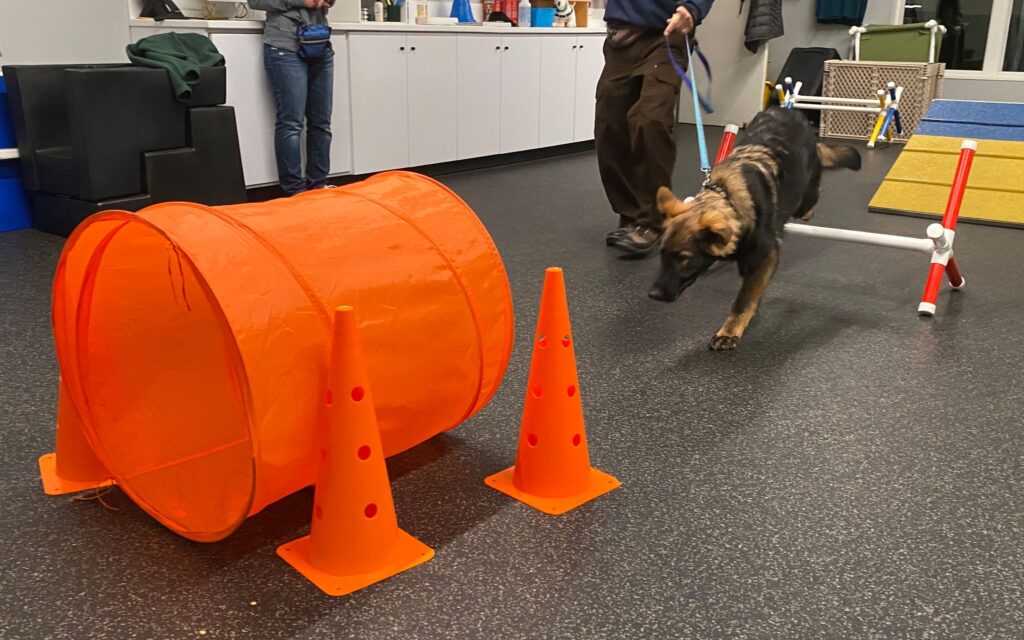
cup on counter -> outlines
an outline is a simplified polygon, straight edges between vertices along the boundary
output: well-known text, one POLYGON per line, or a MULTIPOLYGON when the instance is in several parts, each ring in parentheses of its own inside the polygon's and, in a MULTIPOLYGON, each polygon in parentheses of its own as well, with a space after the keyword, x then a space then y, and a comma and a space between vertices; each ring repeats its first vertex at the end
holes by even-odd
POLYGON ((385 10, 386 14, 386 22, 402 22, 402 5, 391 4, 386 6, 385 10))

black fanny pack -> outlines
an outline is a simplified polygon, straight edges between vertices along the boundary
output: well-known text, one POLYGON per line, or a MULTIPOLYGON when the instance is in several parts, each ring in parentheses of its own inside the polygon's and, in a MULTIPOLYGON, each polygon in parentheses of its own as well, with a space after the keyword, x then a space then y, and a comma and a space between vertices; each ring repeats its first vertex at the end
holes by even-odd
POLYGON ((330 39, 331 35, 331 27, 328 25, 303 25, 298 28, 297 33, 299 45, 299 54, 303 59, 312 60, 323 58, 332 47, 330 39))

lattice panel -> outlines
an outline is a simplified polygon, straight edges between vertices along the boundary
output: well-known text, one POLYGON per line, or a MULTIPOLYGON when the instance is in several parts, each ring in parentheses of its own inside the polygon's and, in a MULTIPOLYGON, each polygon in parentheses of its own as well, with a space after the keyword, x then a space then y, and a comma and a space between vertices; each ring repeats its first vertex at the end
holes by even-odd
MULTIPOLYGON (((895 136, 894 141, 905 142, 911 136, 926 113, 932 101, 941 95, 941 84, 945 68, 944 63, 901 63, 838 61, 826 61, 825 66, 823 95, 833 97, 860 98, 871 98, 891 80, 905 88, 899 105, 904 132, 895 136)), ((870 136, 876 116, 861 113, 833 111, 822 111, 820 136, 868 140, 870 136)))

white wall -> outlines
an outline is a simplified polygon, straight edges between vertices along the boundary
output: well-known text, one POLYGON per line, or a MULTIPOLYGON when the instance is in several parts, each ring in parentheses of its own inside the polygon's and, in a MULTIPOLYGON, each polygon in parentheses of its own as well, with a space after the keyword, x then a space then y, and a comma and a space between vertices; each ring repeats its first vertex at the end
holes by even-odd
POLYGON ((947 99, 1016 102, 1024 102, 1024 81, 996 80, 979 80, 946 78, 943 82, 942 97, 947 99))
POLYGON ((88 62, 128 62, 124 50, 129 41, 127 6, 122 0, 0 0, 0 65, 88 62))
MULTIPOLYGON (((815 17, 816 0, 783 0, 783 14, 785 33, 783 37, 770 41, 769 46, 769 65, 768 78, 774 81, 780 72, 791 50, 796 47, 833 47, 846 59, 850 54, 850 37, 848 33, 849 26, 840 25, 818 24, 815 17)), ((891 24, 896 0, 869 0, 864 22, 868 24, 891 24)))

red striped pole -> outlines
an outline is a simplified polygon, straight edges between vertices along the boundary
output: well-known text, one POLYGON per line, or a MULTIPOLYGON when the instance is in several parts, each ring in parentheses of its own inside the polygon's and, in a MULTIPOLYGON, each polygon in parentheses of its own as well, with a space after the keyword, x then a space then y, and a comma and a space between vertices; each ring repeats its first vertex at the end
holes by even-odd
POLYGON ((949 197, 941 224, 941 233, 934 235, 929 233, 936 245, 936 250, 932 255, 932 262, 921 303, 918 310, 920 315, 933 316, 936 309, 936 303, 944 271, 955 289, 963 286, 964 280, 953 257, 953 238, 973 159, 977 150, 977 143, 972 140, 964 140, 961 146, 961 150, 949 197))
POLYGON ((720 163, 731 153, 739 129, 737 125, 730 124, 725 126, 725 131, 719 147, 714 162, 714 166, 720 163))

